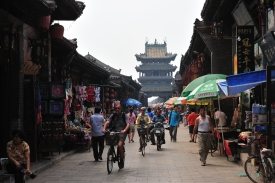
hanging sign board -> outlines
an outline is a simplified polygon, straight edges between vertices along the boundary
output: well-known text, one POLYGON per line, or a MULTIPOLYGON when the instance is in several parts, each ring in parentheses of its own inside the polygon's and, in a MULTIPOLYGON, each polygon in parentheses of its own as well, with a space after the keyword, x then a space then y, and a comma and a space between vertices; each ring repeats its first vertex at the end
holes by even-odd
POLYGON ((238 74, 241 73, 254 71, 255 69, 254 56, 254 26, 238 26, 237 28, 237 32, 236 34, 238 38, 236 41, 237 41, 237 65, 238 63, 237 72, 238 74))
POLYGON ((267 66, 275 65, 275 35, 273 31, 272 31, 268 33, 263 37, 258 40, 258 43, 266 59, 264 65, 264 67, 267 66))

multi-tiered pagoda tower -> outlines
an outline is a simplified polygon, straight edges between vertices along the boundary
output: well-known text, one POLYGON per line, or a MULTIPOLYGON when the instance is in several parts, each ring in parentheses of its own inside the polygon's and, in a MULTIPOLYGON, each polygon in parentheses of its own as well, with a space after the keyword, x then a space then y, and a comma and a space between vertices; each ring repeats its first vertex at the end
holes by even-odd
POLYGON ((167 53, 167 45, 164 40, 164 44, 159 44, 155 39, 155 43, 151 44, 145 43, 145 53, 141 54, 136 54, 136 59, 141 62, 142 65, 136 66, 136 71, 139 72, 139 76, 138 80, 142 85, 141 91, 146 92, 147 97, 158 96, 165 99, 163 100, 169 99, 172 95, 172 87, 173 73, 177 67, 170 64, 170 62, 175 60, 177 54, 167 53))

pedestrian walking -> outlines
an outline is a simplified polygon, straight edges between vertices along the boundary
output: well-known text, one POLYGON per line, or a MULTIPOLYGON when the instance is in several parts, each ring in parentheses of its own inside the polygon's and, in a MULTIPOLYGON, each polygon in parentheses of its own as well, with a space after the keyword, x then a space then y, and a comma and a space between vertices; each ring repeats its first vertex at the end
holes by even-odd
POLYGON ((196 131, 194 135, 193 134, 195 123, 196 120, 199 115, 196 112, 195 114, 195 109, 193 108, 190 109, 191 113, 190 113, 187 118, 189 130, 190 140, 189 142, 193 142, 196 143, 197 135, 198 132, 196 131))
POLYGON ((105 121, 104 117, 100 114, 101 110, 101 108, 97 107, 95 109, 95 114, 91 116, 90 121, 92 128, 92 136, 93 142, 92 140, 93 148, 93 153, 95 161, 102 160, 102 155, 104 148, 104 133, 102 133, 103 128, 105 121))
POLYGON ((175 105, 173 111, 172 109, 168 117, 168 121, 170 125, 170 129, 169 129, 171 141, 173 140, 175 143, 177 139, 177 128, 179 127, 179 123, 181 119, 180 116, 179 112, 178 111, 178 107, 176 106, 175 105))
POLYGON ((134 139, 135 130, 136 116, 133 112, 133 111, 132 107, 129 111, 129 113, 127 115, 129 119, 130 127, 130 133, 128 135, 129 143, 132 142, 134 142, 133 137, 134 139))
POLYGON ((200 108, 199 114, 200 112, 200 116, 196 118, 195 124, 193 132, 193 136, 198 128, 198 139, 199 153, 200 157, 201 165, 204 166, 206 165, 206 161, 211 144, 211 135, 213 135, 214 131, 213 126, 211 122, 210 116, 206 115, 205 113, 205 109, 202 105, 200 108))

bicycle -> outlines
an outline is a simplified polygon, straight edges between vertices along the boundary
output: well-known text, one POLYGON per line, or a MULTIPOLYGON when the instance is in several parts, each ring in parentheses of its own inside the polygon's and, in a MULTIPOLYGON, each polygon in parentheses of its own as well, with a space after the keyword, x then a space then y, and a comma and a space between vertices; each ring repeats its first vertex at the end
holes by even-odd
MULTIPOLYGON (((118 147, 116 148, 118 141, 118 135, 116 135, 121 133, 119 132, 113 132, 107 131, 106 134, 106 138, 108 139, 106 145, 109 145, 109 147, 107 155, 107 170, 109 175, 112 171, 113 167, 113 163, 119 162, 118 163, 119 170, 123 168, 122 163, 126 162, 125 161, 125 153, 121 162, 121 160, 120 155, 118 149, 118 147)), ((125 148, 123 144, 123 148, 124 152, 125 152, 125 148)))
MULTIPOLYGON (((275 174, 272 160, 270 159, 273 159, 272 150, 270 149, 263 148, 261 151, 259 143, 256 143, 257 146, 260 150, 260 154, 258 155, 249 156, 244 165, 244 168, 247 175, 250 180, 255 183, 260 182, 268 183, 275 182, 275 174)), ((261 134, 258 138, 251 141, 248 145, 250 145, 256 141, 254 140, 258 140, 260 142, 261 137, 267 134, 261 134)))
POLYGON ((213 137, 211 137, 211 143, 210 150, 209 150, 211 154, 212 158, 213 157, 213 153, 218 149, 218 142, 217 138, 213 137))
POLYGON ((140 144, 142 155, 145 156, 145 147, 147 146, 146 139, 145 135, 147 131, 147 126, 143 125, 141 125, 138 129, 138 134, 140 135, 139 139, 140 137, 140 144))

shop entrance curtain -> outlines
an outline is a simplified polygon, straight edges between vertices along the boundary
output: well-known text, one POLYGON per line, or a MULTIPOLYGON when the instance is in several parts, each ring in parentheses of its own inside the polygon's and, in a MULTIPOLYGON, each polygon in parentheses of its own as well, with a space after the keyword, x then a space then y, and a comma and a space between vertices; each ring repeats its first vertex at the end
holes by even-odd
MULTIPOLYGON (((266 82, 266 71, 265 69, 260 71, 255 71, 244 73, 239 74, 235 75, 227 76, 226 79, 228 91, 228 95, 234 95, 238 93, 240 93, 248 89, 250 89, 264 82, 266 82)), ((273 72, 272 75, 272 80, 275 80, 275 72, 273 72)), ((224 82, 223 84, 225 84, 224 82)))

